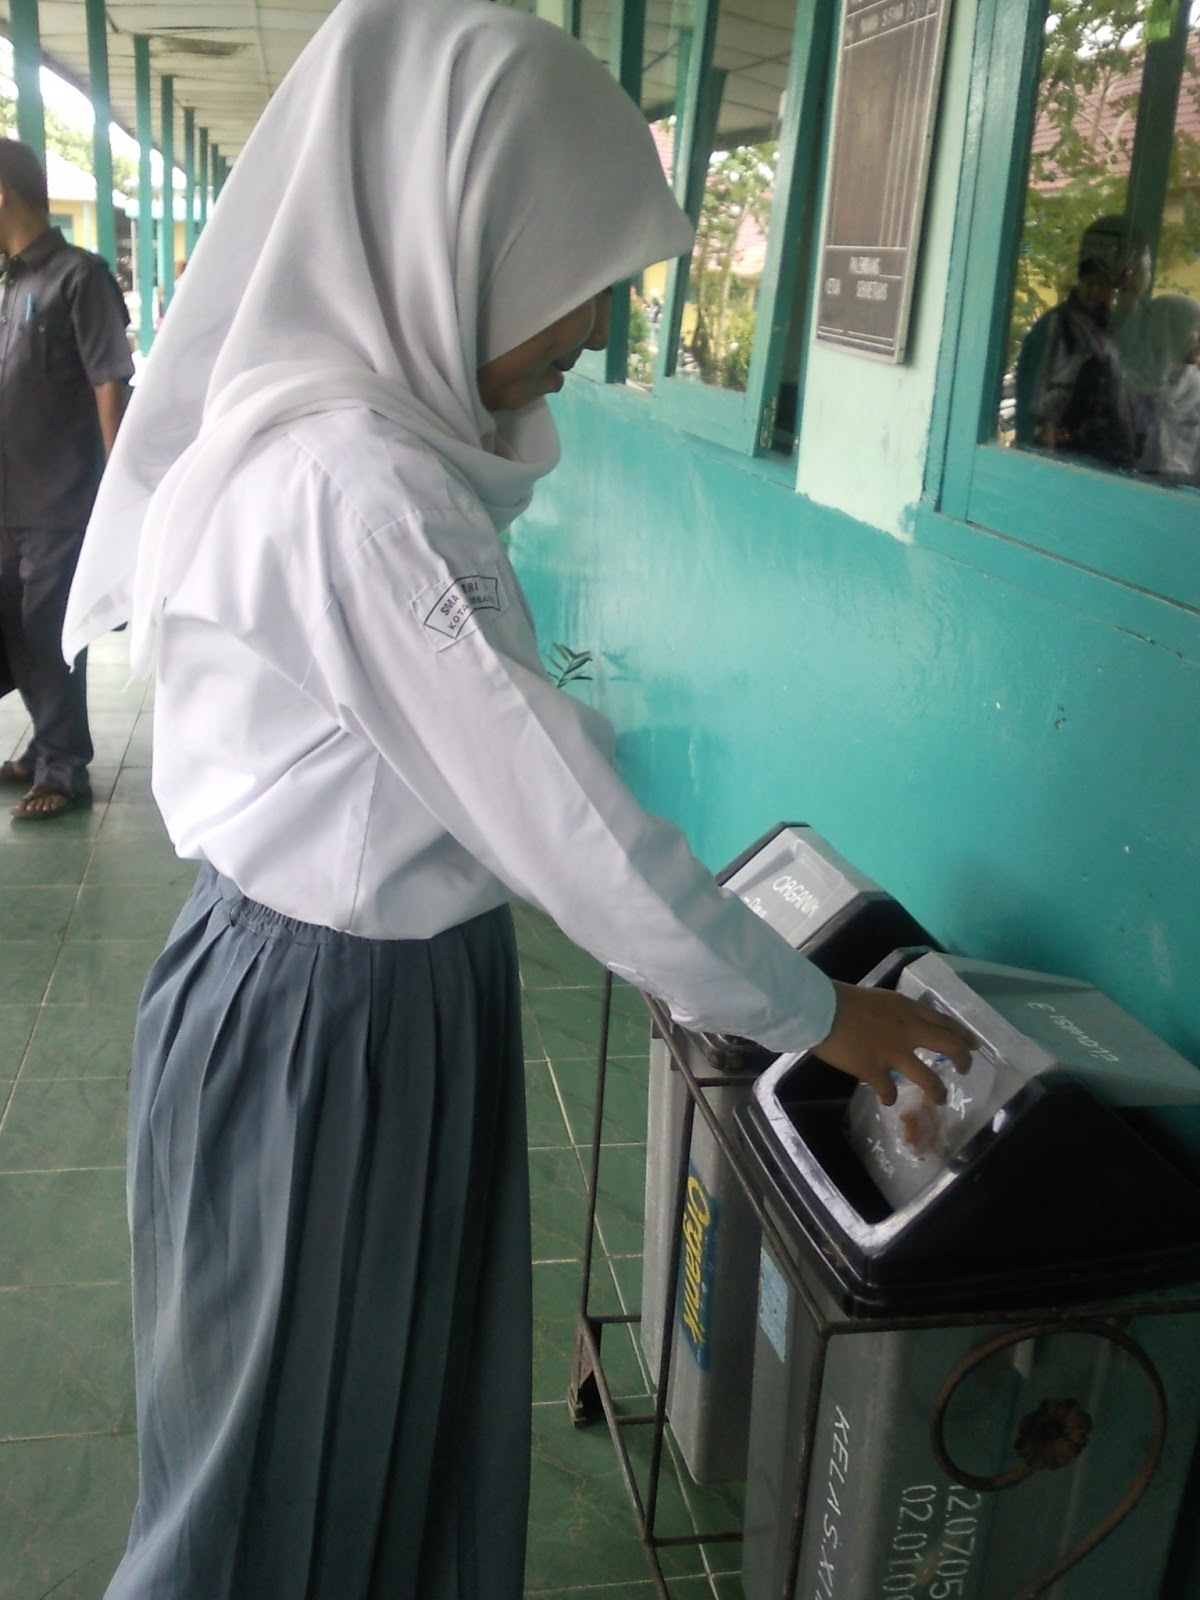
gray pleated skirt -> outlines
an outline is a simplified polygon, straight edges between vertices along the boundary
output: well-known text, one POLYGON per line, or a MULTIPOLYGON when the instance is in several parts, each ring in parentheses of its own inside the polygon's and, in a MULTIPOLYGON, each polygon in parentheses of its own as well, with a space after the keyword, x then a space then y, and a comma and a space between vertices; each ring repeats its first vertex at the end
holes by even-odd
POLYGON ((135 1041, 129 1157, 140 1491, 127 1550, 106 1600, 518 1600, 522 1590, 529 1459, 531 1333, 529 1211, 518 984, 511 917, 505 907, 426 941, 372 941, 297 922, 258 905, 206 867, 145 987, 135 1041))

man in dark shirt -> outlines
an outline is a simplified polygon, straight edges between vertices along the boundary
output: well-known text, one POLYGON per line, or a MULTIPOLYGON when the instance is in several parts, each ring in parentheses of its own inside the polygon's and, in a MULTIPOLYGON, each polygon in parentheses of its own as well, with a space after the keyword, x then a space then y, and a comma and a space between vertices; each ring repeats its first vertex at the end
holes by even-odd
POLYGON ((1148 282, 1149 255, 1144 237, 1122 216, 1103 216, 1088 227, 1080 242, 1077 282, 1059 305, 1039 318, 1023 341, 1016 369, 1016 441, 1019 446, 1066 452, 1120 468, 1132 467, 1136 448, 1132 411, 1113 334, 1119 317, 1129 315, 1148 282))
POLYGON ((11 678, 30 714, 34 735, 20 759, 0 764, 0 781, 26 791, 11 813, 16 820, 47 820, 91 800, 87 769, 93 754, 87 715, 85 658, 81 654, 72 671, 63 660, 60 641, 68 594, 92 504, 123 413, 133 366, 126 333, 129 318, 117 286, 103 259, 69 245, 50 223, 46 176, 33 150, 16 140, 0 139, 0 254, 6 258, 0 293, 0 634, 11 678))

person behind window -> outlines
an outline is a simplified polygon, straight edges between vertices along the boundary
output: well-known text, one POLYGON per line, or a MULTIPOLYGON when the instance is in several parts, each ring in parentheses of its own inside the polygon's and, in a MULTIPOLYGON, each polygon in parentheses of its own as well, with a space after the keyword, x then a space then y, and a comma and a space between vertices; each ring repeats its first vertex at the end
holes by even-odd
POLYGON ((1064 300, 1036 322, 1023 342, 1016 371, 1016 444, 1085 456, 1119 467, 1132 466, 1135 453, 1133 422, 1121 364, 1112 331, 1114 320, 1127 325, 1138 320, 1137 301, 1146 281, 1146 243, 1125 218, 1112 216, 1099 218, 1082 236, 1076 282, 1064 300))
POLYGON ((1116 336, 1138 435, 1137 470, 1165 477, 1200 480, 1200 303, 1185 294, 1169 293, 1156 297, 1116 336))

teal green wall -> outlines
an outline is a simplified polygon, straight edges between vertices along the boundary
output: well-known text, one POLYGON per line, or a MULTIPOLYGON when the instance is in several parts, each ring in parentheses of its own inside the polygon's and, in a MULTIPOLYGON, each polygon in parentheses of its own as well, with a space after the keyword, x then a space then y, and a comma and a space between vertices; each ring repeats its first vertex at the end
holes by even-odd
POLYGON ((617 725, 621 767, 644 804, 681 824, 699 855, 715 868, 781 818, 807 820, 907 904, 947 946, 992 959, 1061 971, 1094 982, 1200 1064, 1200 829, 1197 820, 1200 667, 1116 624, 816 505, 768 471, 653 421, 634 396, 575 380, 556 403, 564 458, 514 532, 513 553, 547 645, 558 639, 602 657, 590 697, 617 725))

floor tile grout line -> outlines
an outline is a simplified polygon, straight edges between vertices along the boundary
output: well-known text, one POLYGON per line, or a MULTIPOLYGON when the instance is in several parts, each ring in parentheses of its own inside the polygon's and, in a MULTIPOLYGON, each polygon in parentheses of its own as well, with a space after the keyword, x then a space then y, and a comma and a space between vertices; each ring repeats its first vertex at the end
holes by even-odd
POLYGON ((36 1029, 40 1008, 35 1006, 31 1008, 35 1013, 21 1049, 21 1057, 13 1076, 8 1083, 7 1090, 3 1095, 3 1101, 0 1105, 0 1132, 2 1132, 12 1101, 15 1095, 17 1083, 36 1029))
POLYGON ((24 1169, 20 1168, 9 1169, 0 1167, 0 1177, 54 1176, 72 1173, 97 1172, 126 1172, 126 1166, 123 1162, 100 1165, 82 1165, 78 1166, 24 1169))
POLYGON ((88 1074, 57 1074, 50 1076, 31 1076, 23 1081, 27 1084, 94 1083, 126 1082, 129 1074, 127 1069, 122 1073, 88 1074))
POLYGON ((7 1446, 12 1447, 31 1444, 59 1442, 73 1440, 107 1439, 135 1438, 137 1433, 134 1427, 126 1428, 115 1427, 110 1429, 88 1430, 27 1435, 0 1436, 0 1448, 7 1446))
POLYGON ((574 1133, 567 1110, 563 1094, 554 1066, 554 1061, 547 1052, 546 1062, 550 1077, 553 1090, 563 1124, 564 1130, 569 1140, 574 1144, 574 1133))
POLYGON ((31 1291, 44 1291, 48 1289, 81 1289, 118 1288, 127 1291, 129 1287, 129 1277, 114 1279, 90 1280, 83 1281, 59 1280, 18 1284, 0 1284, 0 1296, 31 1291))

